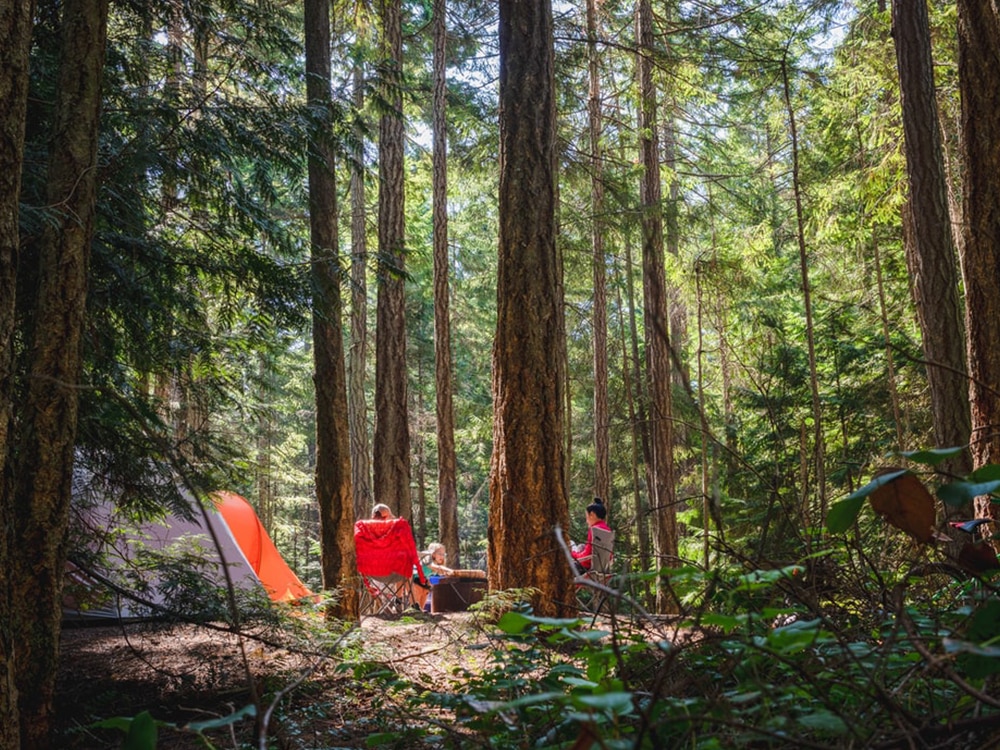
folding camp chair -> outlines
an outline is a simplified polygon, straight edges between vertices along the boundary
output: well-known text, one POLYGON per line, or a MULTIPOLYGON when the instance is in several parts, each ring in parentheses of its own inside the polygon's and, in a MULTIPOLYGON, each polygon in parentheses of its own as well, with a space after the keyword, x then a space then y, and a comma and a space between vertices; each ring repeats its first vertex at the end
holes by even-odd
POLYGON ((360 614, 365 615, 400 615, 413 605, 412 586, 412 576, 416 569, 422 584, 427 584, 419 559, 415 541, 409 522, 402 518, 388 519, 367 519, 357 521, 355 525, 355 540, 358 571, 361 579, 360 602, 360 614))
POLYGON ((577 584, 577 600, 580 607, 596 614, 600 612, 602 608, 609 598, 608 593, 605 589, 609 586, 612 576, 611 570, 615 533, 613 531, 596 527, 590 527, 592 552, 590 557, 591 567, 580 574, 580 578, 586 579, 577 584), (594 586, 588 585, 588 582, 594 582, 594 586))

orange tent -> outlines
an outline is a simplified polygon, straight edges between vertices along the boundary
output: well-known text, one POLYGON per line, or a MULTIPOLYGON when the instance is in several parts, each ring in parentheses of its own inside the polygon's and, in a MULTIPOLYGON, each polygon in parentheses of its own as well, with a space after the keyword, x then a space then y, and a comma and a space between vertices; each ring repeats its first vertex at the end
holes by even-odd
POLYGON ((241 550, 273 601, 292 601, 313 595, 286 563, 270 538, 253 508, 245 498, 233 492, 220 491, 213 494, 217 501, 219 510, 241 550))

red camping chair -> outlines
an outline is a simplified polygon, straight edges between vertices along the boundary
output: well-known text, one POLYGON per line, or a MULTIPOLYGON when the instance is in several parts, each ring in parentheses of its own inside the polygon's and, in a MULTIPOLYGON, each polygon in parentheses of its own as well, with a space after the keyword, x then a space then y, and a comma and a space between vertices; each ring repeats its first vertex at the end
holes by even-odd
POLYGON ((355 523, 355 540, 358 571, 362 580, 360 610, 361 615, 381 614, 400 615, 412 605, 412 578, 414 570, 418 571, 420 583, 427 584, 419 559, 415 541, 409 522, 405 518, 360 520, 355 523))

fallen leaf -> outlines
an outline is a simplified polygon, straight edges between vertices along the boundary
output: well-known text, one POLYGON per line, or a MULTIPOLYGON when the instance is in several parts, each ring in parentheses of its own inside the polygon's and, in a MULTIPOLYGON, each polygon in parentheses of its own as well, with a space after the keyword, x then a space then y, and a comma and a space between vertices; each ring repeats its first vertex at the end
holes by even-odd
MULTIPOLYGON (((914 537, 918 542, 925 543, 930 542, 934 535, 935 519, 935 510, 933 497, 916 476, 908 472, 876 489, 868 498, 874 510, 889 523, 914 537)), ((895 467, 878 472, 899 471, 895 467)))
POLYGON ((973 573, 983 573, 993 570, 1000 569, 1000 562, 995 551, 988 542, 967 542, 962 548, 958 556, 958 563, 965 569, 973 573))

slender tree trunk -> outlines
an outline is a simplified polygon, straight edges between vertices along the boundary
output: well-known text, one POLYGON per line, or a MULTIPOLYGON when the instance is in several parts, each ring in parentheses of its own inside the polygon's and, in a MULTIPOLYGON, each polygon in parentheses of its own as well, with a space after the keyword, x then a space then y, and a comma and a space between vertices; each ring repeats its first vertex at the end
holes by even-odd
MULTIPOLYGON (((643 172, 640 191, 642 217, 644 306, 644 320, 646 332, 646 379, 649 396, 651 463, 648 468, 652 501, 653 538, 657 569, 676 564, 678 549, 674 478, 669 316, 664 263, 664 248, 657 124, 657 99, 652 76, 652 64, 649 56, 653 41, 651 0, 639 0, 636 17, 638 51, 640 156, 643 172)), ((676 611, 677 603, 672 600, 666 578, 662 575, 657 578, 657 612, 676 611)))
MULTIPOLYGON (((267 407, 260 410, 257 425, 257 458, 256 462, 257 512, 264 527, 273 538, 274 534, 274 494, 271 455, 274 425, 274 409, 267 407)), ((265 404, 273 390, 272 370, 269 356, 262 352, 259 357, 260 401, 265 404)))
MULTIPOLYGON (((995 94, 1000 88, 1000 13, 995 3, 983 3, 972 0, 958 0, 959 80, 962 103, 962 142, 965 179, 963 200, 965 260, 963 264, 966 293, 971 385, 972 454, 974 467, 1000 463, 1000 352, 996 340, 997 322, 1000 318, 1000 181, 1000 108, 996 107, 995 94)), ((1000 518, 997 505, 981 497, 976 504, 977 516, 1000 518)))
POLYGON ((437 418, 439 527, 440 539, 451 557, 450 565, 460 568, 456 453, 454 431, 453 386, 451 351, 448 226, 447 221, 447 109, 446 86, 446 0, 434 0, 433 14, 434 62, 433 91, 433 227, 436 413, 437 418))
MULTIPOLYGON (((373 505, 365 384, 367 357, 367 239, 365 191, 364 137, 360 127, 355 134, 350 174, 352 255, 351 260, 351 340, 348 364, 348 400, 350 427, 352 477, 355 517, 367 517, 373 505)), ((353 71, 354 105, 359 118, 364 105, 364 79, 362 66, 356 63, 353 71)))
MULTIPOLYGON (((650 570, 652 565, 652 554, 649 530, 650 524, 650 508, 644 497, 638 473, 639 461, 639 449, 641 449, 642 465, 647 468, 646 477, 650 477, 648 467, 652 464, 649 431, 644 391, 642 387, 643 371, 639 348, 639 340, 634 276, 632 272, 633 262, 631 242, 626 237, 625 246, 625 268, 624 275, 626 287, 630 346, 626 346, 624 329, 622 333, 624 352, 629 350, 630 356, 623 357, 625 364, 625 378, 628 383, 628 361, 631 359, 634 376, 628 385, 630 425, 631 425, 636 524, 640 569, 644 571, 650 570)), ((647 495, 651 492, 647 486, 647 495)))
POLYGON ((811 454, 812 470, 815 474, 819 510, 818 517, 813 517, 808 508, 808 467, 803 479, 803 518, 812 525, 819 525, 825 520, 827 503, 826 490, 824 435, 815 348, 815 338, 812 307, 812 294, 808 271, 808 253, 805 238, 804 211, 802 203, 798 156, 799 152, 796 118, 791 98, 790 84, 786 62, 782 60, 783 96, 789 120, 792 155, 792 179, 795 209, 801 280, 806 326, 807 349, 810 377, 810 386, 812 403, 813 437, 811 454))
POLYGON ((703 544, 702 548, 704 568, 708 571, 710 563, 710 521, 712 517, 709 474, 711 436, 708 425, 705 408, 704 373, 704 302, 702 282, 702 265, 699 261, 696 267, 696 315, 697 347, 695 360, 697 387, 697 399, 701 431, 700 473, 702 501, 703 544))
MULTIPOLYGON (((892 4, 893 30, 900 84, 905 149, 910 193, 910 219, 913 229, 906 237, 907 257, 923 341, 931 400, 935 441, 938 447, 964 446, 968 443, 971 431, 968 384, 966 374, 965 336, 958 285, 959 275, 948 206, 946 179, 935 95, 928 14, 926 1, 909 2, 894 0, 892 4)), ((964 454, 942 468, 963 473, 969 468, 969 456, 964 454)))
POLYGON ((591 156, 593 286, 594 406, 593 410, 595 455, 594 494, 610 503, 610 424, 608 400, 607 263, 604 246, 605 229, 603 172, 604 154, 601 140, 602 122, 599 67, 600 57, 597 44, 599 36, 598 0, 587 0, 586 16, 587 20, 589 76, 590 83, 588 107, 591 156))
POLYGON ((424 376, 422 364, 418 363, 417 384, 413 440, 415 444, 414 450, 416 502, 414 510, 414 521, 412 525, 416 542, 419 550, 426 549, 427 527, 427 495, 426 488, 427 474, 425 412, 425 406, 423 398, 424 376))
MULTIPOLYGON (((680 241, 679 180, 676 172, 677 164, 676 128, 673 120, 672 107, 669 107, 664 130, 664 159, 668 169, 668 195, 664 206, 665 252, 676 261, 680 255, 680 241)), ((679 287, 671 282, 668 287, 668 301, 671 354, 673 362, 673 383, 679 387, 688 388, 690 383, 689 368, 683 356, 685 348, 684 343, 687 336, 687 314, 679 287)), ((683 445, 686 441, 684 434, 679 434, 674 436, 677 443, 683 445)), ((685 431, 683 427, 674 432, 685 431)))
POLYGON ((404 131, 401 88, 402 38, 400 0, 380 0, 380 14, 382 21, 382 56, 385 66, 384 97, 388 106, 380 118, 379 203, 378 231, 380 261, 379 265, 376 334, 376 356, 374 464, 374 499, 390 506, 396 514, 412 520, 410 485, 410 441, 408 419, 404 270, 405 266, 404 177, 403 161, 404 131))
POLYGON ((881 329, 886 353, 887 375, 888 387, 896 435, 896 449, 901 451, 906 449, 903 433, 903 424, 896 385, 895 365, 891 342, 888 314, 888 308, 885 295, 880 248, 876 234, 873 229, 871 244, 873 262, 875 267, 881 329))
POLYGON ((568 505, 563 482, 563 384, 559 375, 560 333, 563 329, 560 267, 555 238, 556 164, 556 130, 552 12, 549 0, 499 0, 500 83, 500 130, 499 235, 497 290, 498 314, 493 360, 494 428, 488 536, 488 571, 491 588, 538 587, 535 611, 543 615, 564 614, 570 598, 572 570, 554 534, 555 527, 568 528, 568 505))
POLYGON ((19 200, 22 169, 27 95, 29 80, 29 59, 34 3, 26 0, 13 0, 0 9, 0 100, 4 103, 0 110, 0 750, 12 750, 20 746, 15 665, 15 635, 11 586, 12 556, 18 548, 7 465, 8 455, 8 435, 12 418, 13 338, 15 327, 15 298, 19 233, 19 200))
POLYGON ((19 448, 14 464, 13 527, 17 545, 11 550, 12 614, 15 637, 15 663, 19 699, 21 747, 36 749, 49 747, 62 612, 62 581, 66 555, 65 542, 69 518, 82 356, 81 351, 95 207, 98 132, 108 13, 107 0, 67 0, 62 7, 62 55, 49 160, 47 202, 54 209, 37 243, 40 272, 33 338, 28 349, 29 381, 17 441, 19 448))
POLYGON ((326 590, 339 589, 340 596, 327 613, 339 619, 354 620, 358 619, 358 593, 353 529, 354 519, 351 479, 349 421, 347 407, 337 224, 337 198, 334 151, 331 141, 331 88, 329 3, 324 0, 305 0, 307 99, 316 119, 311 134, 308 164, 313 318, 314 378, 316 401, 316 494, 319 508, 323 586, 326 590))

